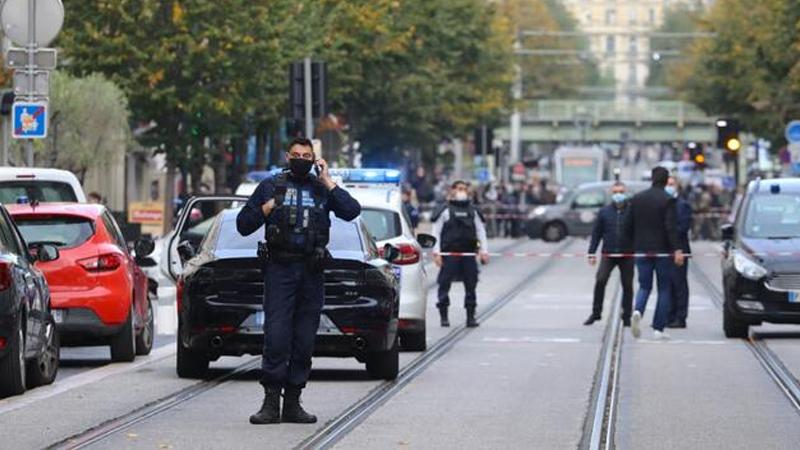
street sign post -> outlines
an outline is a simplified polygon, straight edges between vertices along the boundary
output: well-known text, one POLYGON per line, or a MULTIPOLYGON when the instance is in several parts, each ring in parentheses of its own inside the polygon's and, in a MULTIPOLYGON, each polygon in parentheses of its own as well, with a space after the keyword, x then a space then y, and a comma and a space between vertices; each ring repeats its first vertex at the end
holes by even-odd
POLYGON ((0 11, 4 33, 10 40, 20 46, 28 46, 33 43, 40 47, 44 47, 54 40, 60 31, 64 20, 64 8, 61 0, 5 0, 0 11))
POLYGON ((786 125, 785 132, 785 137, 789 143, 800 143, 800 120, 793 120, 786 125))
POLYGON ((17 139, 42 139, 47 137, 48 104, 45 102, 17 102, 13 105, 12 114, 12 136, 17 139))
MULTIPOLYGON (((34 63, 39 69, 46 70, 54 70, 57 65, 57 50, 54 48, 39 48, 34 51, 34 63)), ((6 68, 11 69, 24 68, 28 63, 28 49, 12 47, 7 50, 5 60, 6 68)))
POLYGON ((29 98, 34 99, 41 98, 45 99, 49 97, 49 81, 50 71, 42 70, 35 70, 31 71, 26 69, 19 69, 14 72, 13 77, 14 95, 20 98, 29 98))

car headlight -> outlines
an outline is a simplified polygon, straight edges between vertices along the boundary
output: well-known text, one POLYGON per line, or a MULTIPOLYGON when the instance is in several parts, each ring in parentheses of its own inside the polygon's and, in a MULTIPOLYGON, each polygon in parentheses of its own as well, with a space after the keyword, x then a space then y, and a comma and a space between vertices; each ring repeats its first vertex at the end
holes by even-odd
POLYGON ((744 253, 738 250, 733 252, 733 260, 735 269, 744 277, 753 280, 759 280, 768 274, 768 271, 763 267, 751 259, 744 253))
POLYGON ((539 206, 535 208, 534 208, 529 215, 529 218, 532 218, 540 216, 545 214, 547 210, 548 209, 544 206, 539 206))

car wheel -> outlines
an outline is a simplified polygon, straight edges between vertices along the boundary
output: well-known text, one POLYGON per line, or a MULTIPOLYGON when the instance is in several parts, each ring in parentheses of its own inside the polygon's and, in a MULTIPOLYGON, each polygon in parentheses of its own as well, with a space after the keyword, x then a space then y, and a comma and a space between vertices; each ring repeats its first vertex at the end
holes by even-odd
POLYGON ((723 304, 723 327, 726 338, 747 338, 749 335, 749 325, 745 322, 736 319, 730 311, 729 306, 723 304))
POLYGON ((5 357, 0 360, 0 397, 3 397, 22 394, 26 389, 26 370, 24 356, 24 332, 22 328, 22 319, 15 334, 8 340, 8 351, 5 357))
POLYGON ((402 349, 408 351, 425 351, 427 346, 426 337, 426 331, 423 323, 423 329, 420 331, 404 333, 400 335, 402 349))
POLYGON ((152 307, 152 303, 148 298, 147 309, 147 315, 144 327, 142 329, 136 338, 136 355, 141 355, 139 356, 147 355, 151 352, 153 344, 154 334, 154 312, 152 307))
POLYGON ((135 328, 133 324, 133 318, 134 312, 131 307, 127 318, 121 329, 112 339, 110 347, 111 353, 111 358, 113 362, 130 362, 135 359, 136 349, 136 343, 135 328))
POLYGON ((177 339, 176 366, 177 373, 180 378, 201 378, 205 376, 208 370, 209 364, 209 359, 187 347, 183 345, 182 338, 182 333, 179 326, 177 339))
POLYGON ((556 222, 551 222, 544 227, 542 234, 542 239, 547 242, 558 242, 564 239, 566 235, 566 231, 565 227, 562 223, 556 222))
POLYGON ((386 351, 369 353, 366 357, 366 370, 373 379, 393 380, 397 378, 399 370, 399 354, 397 342, 395 342, 392 349, 386 351))
POLYGON ((51 384, 55 379, 59 368, 60 352, 60 340, 57 328, 52 318, 49 318, 45 324, 44 345, 41 355, 33 361, 30 362, 27 367, 27 379, 30 387, 34 387, 51 384))

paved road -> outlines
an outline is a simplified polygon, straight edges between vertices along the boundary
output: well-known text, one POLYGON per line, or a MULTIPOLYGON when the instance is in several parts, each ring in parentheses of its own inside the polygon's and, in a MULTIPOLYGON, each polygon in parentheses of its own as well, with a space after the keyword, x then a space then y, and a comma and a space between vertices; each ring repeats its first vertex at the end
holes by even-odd
MULTIPOLYGON (((340 448, 576 448, 582 441, 610 307, 618 288, 615 278, 609 283, 604 321, 588 328, 580 325, 590 310, 593 269, 580 259, 502 258, 483 268, 478 299, 483 308, 542 266, 547 269, 473 332, 468 334, 336 444, 340 448)), ((721 330, 721 316, 708 289, 693 274, 689 329, 673 331, 673 340, 664 344, 652 341, 648 332, 638 342, 625 330, 622 346, 615 442, 618 448, 796 448, 800 438, 800 417, 741 340, 725 340, 721 330)), ((258 408, 261 396, 257 370, 248 371, 169 410, 146 419, 95 444, 95 448, 294 448, 382 383, 368 379, 362 365, 351 359, 317 358, 304 404, 322 419, 316 426, 287 425, 256 427, 247 424, 247 417, 258 408)), ((175 376, 172 337, 161 336, 152 355, 131 364, 109 364, 107 348, 65 350, 66 367, 55 385, 35 389, 19 397, 0 400, 0 440, 3 448, 43 448, 198 383, 175 376)), ((800 368, 800 327, 762 326, 757 330, 784 335, 767 343, 798 377, 800 368)), ((224 358, 213 364, 213 376, 229 374, 232 369, 257 358, 224 358)), ((716 258, 701 258, 691 261, 719 286, 719 264, 716 258)), ((558 245, 522 240, 518 251, 553 251, 558 245)), ((429 346, 448 333, 432 320, 428 323, 429 346)), ((565 251, 583 251, 588 242, 578 238, 565 251)), ((712 252, 718 245, 699 242, 696 253, 712 252)), ((403 352, 401 360, 404 367, 421 354, 403 352)), ((453 307, 453 322, 463 322, 463 310, 453 307)), ((433 291, 429 299, 429 317, 435 318, 433 291)), ((462 293, 457 287, 452 298, 457 305, 462 293)), ((650 321, 655 299, 644 321, 650 321)))

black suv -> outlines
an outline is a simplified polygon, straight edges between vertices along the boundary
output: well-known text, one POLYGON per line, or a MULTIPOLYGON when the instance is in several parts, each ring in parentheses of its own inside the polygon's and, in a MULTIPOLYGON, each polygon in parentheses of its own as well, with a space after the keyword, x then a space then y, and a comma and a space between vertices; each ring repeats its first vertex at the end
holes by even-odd
POLYGON ((21 394, 29 387, 52 383, 55 379, 59 364, 59 343, 57 331, 50 310, 50 293, 43 274, 34 265, 35 261, 52 261, 59 257, 58 248, 52 245, 41 245, 30 251, 17 228, 11 219, 5 207, 0 206, 0 397, 21 394))
POLYGON ((725 241, 722 266, 723 284, 725 300, 723 325, 726 337, 744 338, 748 336, 749 325, 759 325, 763 322, 800 324, 800 178, 788 179, 757 180, 750 182, 736 212, 734 223, 723 225, 722 234, 725 241))

